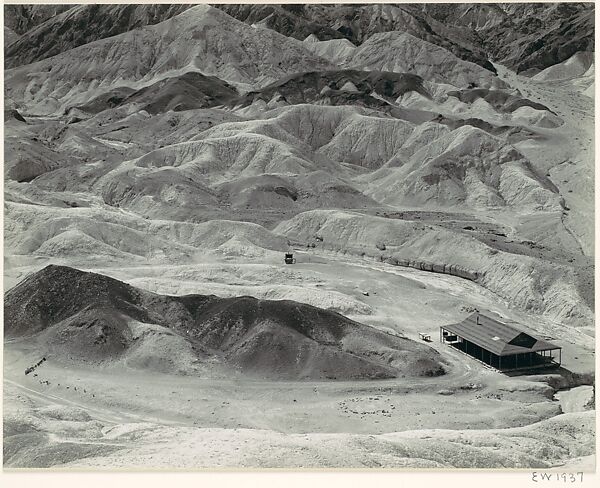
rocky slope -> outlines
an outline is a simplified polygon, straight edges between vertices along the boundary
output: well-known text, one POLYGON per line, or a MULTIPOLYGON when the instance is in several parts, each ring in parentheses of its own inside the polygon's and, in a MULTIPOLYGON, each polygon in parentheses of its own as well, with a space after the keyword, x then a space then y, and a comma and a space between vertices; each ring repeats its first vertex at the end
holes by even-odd
POLYGON ((6 6, 5 13, 9 20, 5 25, 15 25, 15 31, 23 34, 16 43, 6 51, 6 67, 15 67, 48 58, 87 43, 124 33, 128 31, 164 21, 188 9, 192 5, 141 5, 140 4, 103 6, 97 5, 60 6, 47 6, 42 10, 37 6, 6 6))
POLYGON ((592 49, 594 41, 594 5, 587 3, 535 3, 505 4, 460 4, 451 6, 440 4, 428 4, 421 7, 427 14, 444 23, 474 30, 489 54, 491 59, 506 65, 518 72, 529 71, 534 73, 566 60, 575 53, 592 49))
POLYGON ((371 175, 372 180, 370 193, 379 201, 398 204, 426 204, 434 201, 439 205, 455 205, 465 204, 475 207, 513 206, 558 211, 562 209, 560 197, 552 186, 537 176, 528 161, 512 147, 484 131, 470 125, 466 125, 435 138, 426 138, 431 132, 416 131, 412 141, 408 141, 408 147, 401 146, 385 169, 371 175), (419 133, 421 141, 429 139, 427 147, 419 148, 413 143, 419 133))
POLYGON ((14 31, 8 27, 4 26, 4 42, 5 46, 7 46, 16 41, 19 37, 19 35, 14 31))
POLYGON ((42 23, 57 16, 61 13, 72 8, 72 5, 57 5, 53 4, 47 5, 9 5, 4 5, 4 26, 9 28, 19 35, 22 35, 42 23))

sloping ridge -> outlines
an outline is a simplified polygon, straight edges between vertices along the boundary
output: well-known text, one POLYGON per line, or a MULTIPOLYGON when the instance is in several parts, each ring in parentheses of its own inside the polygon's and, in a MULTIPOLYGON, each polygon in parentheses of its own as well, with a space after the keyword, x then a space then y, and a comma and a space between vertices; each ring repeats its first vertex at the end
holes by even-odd
POLYGON ((526 207, 542 209, 561 210, 562 201, 559 195, 549 187, 532 171, 529 161, 513 147, 499 139, 473 126, 466 125, 448 133, 443 133, 412 152, 399 152, 380 173, 382 178, 364 193, 383 203, 404 204, 467 205, 476 208, 500 206, 526 207))
POLYGON ((373 35, 356 50, 348 61, 346 68, 365 70, 375 70, 406 73, 413 73, 431 82, 450 84, 461 88, 474 84, 479 87, 490 88, 504 88, 506 84, 493 73, 475 63, 462 60, 442 47, 417 38, 406 32, 392 31, 373 35))
POLYGON ((238 93, 234 88, 225 82, 213 76, 206 76, 197 72, 187 72, 182 75, 167 78, 136 91, 126 87, 120 87, 103 94, 76 108, 89 113, 98 113, 109 108, 113 108, 129 104, 134 104, 142 110, 154 115, 166 112, 170 110, 179 111, 212 107, 224 104, 237 97, 238 93))
POLYGON ((134 321, 169 329, 191 344, 200 357, 211 356, 246 373, 277 379, 365 379, 388 378, 403 375, 438 375, 444 373, 440 357, 433 349, 410 340, 385 333, 351 320, 337 313, 297 302, 261 300, 251 297, 220 298, 213 295, 164 296, 141 290, 109 277, 62 266, 51 265, 28 277, 5 294, 5 334, 7 338, 23 338, 42 332, 44 344, 62 343, 64 354, 106 361, 121 357, 137 345, 129 324, 134 321))

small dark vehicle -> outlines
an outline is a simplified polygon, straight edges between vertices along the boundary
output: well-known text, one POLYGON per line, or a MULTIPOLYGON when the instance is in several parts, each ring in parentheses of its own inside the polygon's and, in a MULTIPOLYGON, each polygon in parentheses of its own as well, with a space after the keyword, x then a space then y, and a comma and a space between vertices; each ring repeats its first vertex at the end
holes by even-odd
POLYGON ((286 253, 285 256, 285 263, 288 264, 294 264, 296 263, 296 259, 293 257, 293 253, 286 253))

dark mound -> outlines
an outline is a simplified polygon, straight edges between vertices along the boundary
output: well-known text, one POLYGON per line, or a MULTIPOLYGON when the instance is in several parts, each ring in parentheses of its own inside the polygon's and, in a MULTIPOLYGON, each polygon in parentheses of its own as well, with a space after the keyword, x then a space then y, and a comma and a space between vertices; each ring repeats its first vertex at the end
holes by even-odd
POLYGON ((260 300, 252 297, 221 298, 211 295, 163 296, 138 289, 112 278, 67 267, 51 265, 25 279, 5 294, 5 337, 10 338, 26 338, 42 333, 45 343, 68 344, 67 354, 90 361, 98 359, 107 360, 127 354, 136 341, 127 324, 132 320, 168 328, 191 344, 200 357, 211 356, 244 372, 279 379, 347 379, 388 378, 404 375, 437 375, 445 373, 438 353, 430 348, 405 338, 390 335, 351 320, 337 313, 297 302, 260 300))
POLYGON ((104 110, 128 104, 137 104, 142 109, 153 115, 164 113, 171 110, 180 111, 213 107, 225 104, 238 97, 238 92, 231 86, 225 82, 213 76, 207 76, 194 72, 189 72, 180 76, 168 78, 136 91, 129 88, 119 88, 112 90, 97 97, 85 104, 76 108, 89 113, 95 114, 104 110))
POLYGON ((371 93, 375 92, 389 101, 393 101, 407 92, 415 91, 429 98, 429 95, 423 86, 422 78, 414 74, 371 71, 345 70, 333 70, 331 71, 298 73, 284 78, 258 91, 251 92, 231 103, 246 106, 258 100, 269 101, 277 95, 284 101, 290 104, 309 103, 325 103, 333 105, 342 105, 346 104, 359 105, 380 109, 386 105, 385 101, 372 97, 371 93), (342 89, 349 81, 356 87, 357 91, 346 91, 342 89))
POLYGON ((126 87, 118 87, 102 94, 94 98, 83 105, 75 107, 71 107, 65 110, 65 116, 73 109, 71 108, 76 108, 90 114, 96 114, 108 109, 117 107, 123 104, 127 98, 136 92, 134 89, 126 87))
POLYGON ((521 107, 528 106, 538 110, 544 110, 553 113, 549 108, 542 104, 523 98, 511 95, 501 90, 492 90, 481 88, 468 89, 457 91, 451 91, 447 94, 456 98, 465 103, 472 103, 479 99, 483 99, 499 112, 507 113, 511 113, 521 107))

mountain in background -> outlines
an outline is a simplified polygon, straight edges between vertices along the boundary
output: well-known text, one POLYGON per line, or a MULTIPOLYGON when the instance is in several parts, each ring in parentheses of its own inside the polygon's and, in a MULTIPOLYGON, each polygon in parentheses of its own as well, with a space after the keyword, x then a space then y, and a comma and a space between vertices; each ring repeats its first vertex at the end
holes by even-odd
MULTIPOLYGON (((593 51, 594 35, 593 5, 589 3, 548 3, 544 4, 447 4, 323 5, 302 4, 296 5, 244 5, 224 4, 215 6, 235 18, 249 24, 274 30, 286 36, 302 40, 311 35, 322 41, 344 38, 359 46, 374 34, 395 31, 406 32, 418 38, 442 47, 463 60, 473 62, 494 72, 491 61, 501 63, 518 71, 537 71, 566 60, 578 51, 593 51)), ((129 30, 159 23, 183 12, 194 5, 59 5, 5 6, 5 27, 19 36, 6 51, 6 66, 12 67, 40 60, 93 41, 120 34, 129 30)))

